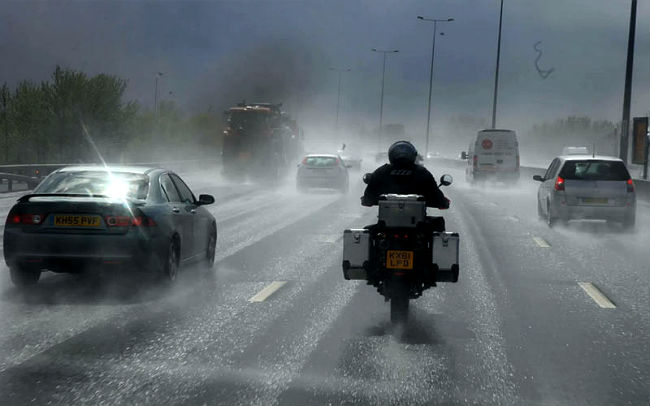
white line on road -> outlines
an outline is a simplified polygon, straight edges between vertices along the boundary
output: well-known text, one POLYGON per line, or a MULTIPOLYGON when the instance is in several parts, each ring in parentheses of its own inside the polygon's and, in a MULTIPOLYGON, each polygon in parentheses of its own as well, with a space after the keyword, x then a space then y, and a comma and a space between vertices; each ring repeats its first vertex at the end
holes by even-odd
POLYGON ((255 295, 249 299, 249 302, 262 302, 264 301, 279 289, 287 283, 286 281, 274 281, 259 292, 255 295))
POLYGON ((540 237, 532 237, 535 242, 539 247, 544 248, 549 248, 551 247, 549 243, 547 241, 540 237))
POLYGON ((591 283, 587 282, 578 282, 579 286, 602 308, 616 308, 616 306, 596 287, 591 283))

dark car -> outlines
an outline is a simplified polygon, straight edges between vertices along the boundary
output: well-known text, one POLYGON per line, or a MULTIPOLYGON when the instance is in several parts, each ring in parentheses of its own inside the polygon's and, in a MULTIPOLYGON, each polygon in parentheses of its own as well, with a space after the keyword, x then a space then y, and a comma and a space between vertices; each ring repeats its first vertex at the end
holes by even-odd
POLYGON ((347 167, 340 156, 328 154, 311 154, 304 157, 298 167, 296 182, 298 191, 304 191, 308 188, 328 188, 337 189, 344 193, 348 191, 349 185, 349 177, 347 167))
POLYGON ((202 260, 210 267, 214 262, 217 231, 215 219, 203 206, 215 202, 211 195, 200 195, 198 201, 189 188, 177 174, 162 168, 81 166, 62 168, 49 175, 29 194, 22 196, 9 212, 4 231, 4 256, 14 284, 20 286, 35 284, 44 270, 56 272, 78 272, 90 267, 130 267, 152 273, 161 280, 171 281, 175 279, 180 266, 191 261, 202 260))

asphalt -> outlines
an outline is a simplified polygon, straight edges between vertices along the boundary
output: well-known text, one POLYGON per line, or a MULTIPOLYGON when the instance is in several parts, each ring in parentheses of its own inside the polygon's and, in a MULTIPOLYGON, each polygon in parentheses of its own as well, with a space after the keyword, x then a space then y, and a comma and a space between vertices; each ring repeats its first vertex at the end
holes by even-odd
MULTIPOLYGON (((646 405, 650 403, 650 229, 650 206, 639 205, 637 231, 625 234, 618 226, 595 222, 575 223, 551 229, 537 219, 535 195, 537 184, 524 178, 518 185, 493 184, 470 188, 457 168, 442 168, 443 162, 428 163, 437 176, 449 171, 456 182, 444 190, 452 202, 452 209, 443 212, 449 229, 461 233, 460 282, 441 284, 411 303, 411 317, 407 326, 395 327, 389 323, 389 304, 364 282, 344 280, 341 272, 342 230, 372 224, 377 210, 359 206, 362 187, 359 174, 352 173, 351 191, 346 195, 325 191, 299 195, 291 183, 275 188, 252 184, 234 185, 220 179, 215 168, 202 173, 179 171, 197 193, 213 193, 217 201, 210 209, 218 221, 217 262, 212 270, 194 267, 185 270, 173 288, 163 288, 121 272, 111 275, 45 275, 36 288, 22 293, 11 285, 6 267, 0 264, 0 405, 49 404, 101 405, 130 404, 324 405, 337 404, 646 405), (602 309, 578 283, 591 283, 616 306, 602 309), (248 300, 274 282, 287 282, 260 303, 248 300)), ((8 210, 10 199, 0 199, 0 212, 8 210)))

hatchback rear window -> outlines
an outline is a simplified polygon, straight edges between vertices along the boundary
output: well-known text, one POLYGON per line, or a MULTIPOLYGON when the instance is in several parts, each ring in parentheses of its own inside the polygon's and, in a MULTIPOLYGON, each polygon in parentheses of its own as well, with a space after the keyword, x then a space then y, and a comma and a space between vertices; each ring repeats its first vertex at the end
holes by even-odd
POLYGON ((55 173, 48 177, 38 188, 34 190, 34 193, 55 194, 74 194, 103 195, 116 198, 146 199, 149 186, 149 179, 146 175, 122 172, 90 171, 80 171, 78 172, 63 172, 55 173))
POLYGON ((630 177, 629 173, 626 168, 623 162, 617 161, 595 160, 582 160, 578 161, 567 161, 560 172, 559 176, 567 180, 599 180, 622 181, 627 181, 630 177))
POLYGON ((305 160, 305 164, 309 166, 329 167, 338 165, 338 159, 334 157, 307 157, 305 160))

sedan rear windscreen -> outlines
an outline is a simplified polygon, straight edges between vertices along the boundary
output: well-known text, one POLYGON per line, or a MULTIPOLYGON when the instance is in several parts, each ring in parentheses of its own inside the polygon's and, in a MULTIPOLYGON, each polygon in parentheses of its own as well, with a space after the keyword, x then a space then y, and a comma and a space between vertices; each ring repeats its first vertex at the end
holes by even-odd
POLYGON ((567 180, 598 180, 621 181, 627 181, 630 177, 629 173, 626 168, 623 162, 617 161, 595 160, 578 160, 574 161, 567 161, 561 171, 559 176, 567 180))
POLYGON ((309 166, 328 167, 337 166, 338 164, 338 159, 334 157, 307 157, 305 160, 305 164, 309 166))
POLYGON ((74 194, 103 195, 114 198, 127 198, 144 200, 147 196, 149 184, 149 179, 146 175, 122 172, 90 171, 61 172, 52 174, 35 189, 33 193, 44 194, 74 194))

